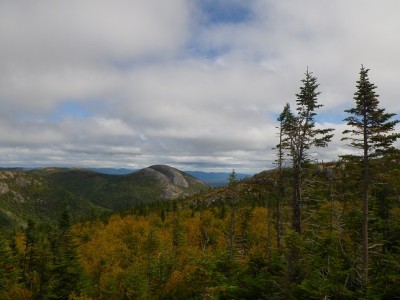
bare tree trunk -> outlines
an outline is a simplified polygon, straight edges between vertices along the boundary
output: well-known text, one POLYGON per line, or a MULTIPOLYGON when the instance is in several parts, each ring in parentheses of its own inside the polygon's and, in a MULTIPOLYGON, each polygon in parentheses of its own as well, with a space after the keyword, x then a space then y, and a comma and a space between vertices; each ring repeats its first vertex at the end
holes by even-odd
POLYGON ((293 211, 293 217, 292 215, 293 220, 292 222, 293 228, 297 233, 301 234, 301 182, 302 178, 301 177, 301 169, 297 162, 294 167, 294 180, 292 205, 293 211))
POLYGON ((235 222, 236 208, 233 206, 231 206, 231 210, 229 226, 228 238, 229 242, 229 263, 231 264, 233 261, 234 252, 235 244, 235 222))
POLYGON ((362 217, 362 262, 363 284, 364 288, 366 288, 368 284, 368 258, 369 260, 368 249, 369 244, 368 241, 368 215, 369 207, 368 209, 369 195, 369 188, 370 182, 368 150, 368 145, 365 145, 364 150, 364 171, 363 194, 362 217))
POLYGON ((281 241, 282 228, 281 213, 281 204, 283 196, 283 184, 282 179, 283 173, 282 175, 282 170, 280 167, 278 186, 278 192, 276 206, 276 214, 277 212, 276 221, 276 236, 277 246, 279 254, 283 253, 282 252, 281 241))
POLYGON ((282 254, 281 239, 282 230, 281 211, 281 205, 283 197, 284 190, 283 181, 283 159, 282 142, 283 138, 282 127, 282 123, 280 126, 281 129, 279 139, 279 146, 278 163, 278 167, 279 171, 277 183, 277 189, 276 212, 276 238, 277 246, 279 254, 282 254))

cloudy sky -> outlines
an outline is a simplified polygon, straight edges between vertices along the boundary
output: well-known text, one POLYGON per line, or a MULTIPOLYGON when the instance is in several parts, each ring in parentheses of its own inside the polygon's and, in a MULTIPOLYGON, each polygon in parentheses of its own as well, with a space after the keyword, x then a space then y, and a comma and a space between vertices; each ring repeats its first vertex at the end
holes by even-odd
POLYGON ((400 0, 301 0, 145 0, 69 0, 0 0, 0 167, 21 166, 32 167, 55 166, 140 168, 155 164, 167 164, 185 170, 257 172, 271 167, 276 154, 270 149, 277 144, 276 119, 286 102, 293 104, 307 68, 318 78, 321 108, 318 112, 319 126, 337 127, 335 139, 327 149, 317 149, 313 155, 319 160, 335 159, 348 149, 340 140, 345 115, 342 111, 353 105, 353 95, 361 64, 371 69, 369 79, 378 86, 381 104, 390 112, 400 114, 400 88, 398 72, 400 68, 400 0))

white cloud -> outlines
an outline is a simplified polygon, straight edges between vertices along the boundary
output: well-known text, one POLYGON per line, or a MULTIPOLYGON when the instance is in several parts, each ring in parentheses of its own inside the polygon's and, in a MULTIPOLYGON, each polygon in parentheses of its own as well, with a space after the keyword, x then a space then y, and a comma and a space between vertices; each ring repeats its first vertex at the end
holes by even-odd
POLYGON ((2 45, 0 55, 0 98, 10 100, 20 109, 32 106, 40 110, 66 98, 80 98, 104 96, 117 85, 115 81, 115 65, 121 66, 148 57, 167 58, 175 55, 185 41, 188 33, 189 11, 188 6, 183 0, 161 1, 97 1, 91 0, 77 1, 40 1, 30 2, 14 0, 0 2, 0 38, 2 45))
POLYGON ((192 168, 258 171, 272 166, 275 154, 270 150, 276 143, 276 117, 287 101, 293 104, 307 66, 318 78, 321 93, 320 102, 326 106, 320 110, 321 122, 336 122, 331 125, 337 127, 335 139, 327 149, 318 150, 318 159, 333 159, 344 150, 340 137, 343 125, 335 124, 343 118, 343 109, 351 107, 360 65, 371 68, 370 78, 378 87, 382 105, 390 112, 400 113, 399 89, 396 79, 399 62, 400 43, 396 37, 400 29, 400 22, 396 14, 400 6, 397 0, 389 0, 379 3, 373 0, 339 1, 292 0, 284 1, 220 1, 218 7, 211 2, 176 0, 167 1, 89 0, 58 1, 42 0, 31 2, 19 0, 0 1, 0 102, 2 106, 0 123, 1 165, 53 165, 141 167, 157 163, 167 163, 187 169, 192 168), (84 114, 62 111, 69 102, 78 103, 84 114), (230 14, 224 14, 220 7, 231 6, 230 14))

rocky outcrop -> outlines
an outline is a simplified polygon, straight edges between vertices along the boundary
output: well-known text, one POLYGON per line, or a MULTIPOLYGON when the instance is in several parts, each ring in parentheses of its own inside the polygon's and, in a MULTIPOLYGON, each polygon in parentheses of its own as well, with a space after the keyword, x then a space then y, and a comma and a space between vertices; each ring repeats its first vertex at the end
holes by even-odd
POLYGON ((164 165, 156 165, 149 167, 152 169, 159 172, 168 178, 172 184, 182 187, 187 188, 189 187, 189 183, 182 172, 174 168, 164 165))
POLYGON ((5 195, 10 194, 15 202, 19 203, 23 203, 27 201, 26 196, 22 195, 24 189, 29 190, 31 186, 35 186, 43 184, 41 182, 27 175, 23 172, 10 170, 2 170, 0 173, 0 195, 5 195))
POLYGON ((8 184, 2 181, 0 181, 0 194, 7 194, 10 190, 8 184))
POLYGON ((187 190, 195 187, 195 189, 207 189, 206 185, 188 174, 166 165, 154 165, 140 170, 136 173, 140 173, 148 177, 151 177, 159 182, 162 188, 162 193, 161 197, 164 199, 173 199, 184 196, 188 196, 187 190))

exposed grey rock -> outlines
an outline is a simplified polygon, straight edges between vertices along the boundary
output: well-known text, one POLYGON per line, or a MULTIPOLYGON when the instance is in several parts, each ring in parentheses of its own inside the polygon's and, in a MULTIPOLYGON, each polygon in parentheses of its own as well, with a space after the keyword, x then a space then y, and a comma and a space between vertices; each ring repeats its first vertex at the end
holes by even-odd
POLYGON ((18 176, 16 179, 16 182, 19 186, 24 187, 30 185, 32 183, 29 179, 22 176, 18 176))
POLYGON ((25 201, 25 200, 22 195, 18 193, 13 191, 13 200, 18 203, 24 203, 25 201))
POLYGON ((13 171, 3 170, 5 171, 0 171, 0 179, 13 179, 16 174, 17 173, 13 171))
POLYGON ((9 192, 9 188, 8 184, 4 182, 0 182, 0 194, 7 194, 9 192))
POLYGON ((174 184, 185 188, 189 187, 189 183, 188 182, 180 171, 174 168, 168 166, 162 165, 154 165, 156 166, 151 166, 150 168, 159 172, 163 174, 174 184))
POLYGON ((200 184, 206 186, 200 181, 189 175, 174 168, 164 165, 155 165, 137 171, 140 172, 146 176, 151 177, 160 182, 162 189, 162 193, 161 197, 164 199, 175 199, 179 197, 183 197, 189 193, 184 190, 188 188, 193 184, 200 184))

